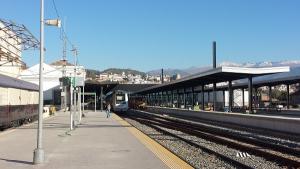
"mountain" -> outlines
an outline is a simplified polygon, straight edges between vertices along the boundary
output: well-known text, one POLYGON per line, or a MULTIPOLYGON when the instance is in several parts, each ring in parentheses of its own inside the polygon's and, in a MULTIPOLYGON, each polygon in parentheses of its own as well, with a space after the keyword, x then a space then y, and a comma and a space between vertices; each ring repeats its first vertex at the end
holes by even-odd
MULTIPOLYGON (((170 69, 164 69, 164 75, 167 75, 172 76, 176 74, 180 74, 182 76, 186 76, 190 74, 190 73, 183 71, 185 70, 176 69, 172 69, 168 68, 170 69)), ((153 76, 160 75, 161 75, 161 69, 158 69, 154 70, 146 72, 146 74, 153 76)))
POLYGON ((137 70, 129 69, 114 68, 111 68, 107 69, 101 72, 101 73, 116 74, 122 74, 124 72, 127 76, 128 74, 139 75, 144 76, 147 74, 145 73, 137 70))
MULTIPOLYGON (((292 61, 282 61, 274 62, 268 61, 252 63, 252 62, 241 63, 229 62, 223 62, 218 65, 219 66, 243 67, 269 67, 274 66, 272 67, 281 66, 289 66, 292 68, 296 68, 300 67, 300 60, 294 60, 292 61)), ((91 69, 87 69, 87 77, 90 77, 95 78, 96 74, 99 75, 100 73, 104 73, 121 74, 124 72, 126 75, 131 74, 145 76, 146 74, 154 76, 156 75, 160 75, 161 73, 161 69, 152 70, 147 72, 146 73, 141 71, 130 69, 111 68, 103 71, 100 71, 91 69)), ((198 67, 195 66, 184 69, 175 69, 167 68, 169 69, 164 69, 164 74, 167 75, 172 76, 176 74, 180 74, 182 78, 183 77, 208 70, 212 68, 211 66, 206 66, 198 67)))
MULTIPOLYGON (((296 67, 300 67, 300 60, 295 60, 293 61, 282 61, 274 62, 268 61, 252 63, 252 62, 241 63, 229 62, 223 62, 218 65, 219 66, 239 67, 270 67, 285 66, 289 66, 292 68, 296 67)), ((180 74, 181 76, 182 77, 197 73, 205 71, 210 69, 213 68, 209 66, 197 67, 194 66, 189 68, 183 69, 164 69, 164 73, 165 75, 169 75, 171 76, 175 74, 180 74)), ((161 69, 156 69, 158 70, 154 70, 146 72, 147 74, 152 75, 160 75, 161 73, 161 69)))
POLYGON ((227 62, 223 62, 219 65, 221 66, 225 66, 240 67, 273 67, 282 66, 299 67, 300 65, 300 61, 295 60, 293 61, 282 61, 274 62, 268 61, 252 63, 250 62, 243 63, 227 62))
POLYGON ((93 79, 97 77, 95 76, 98 75, 102 73, 115 74, 122 74, 123 72, 127 75, 130 74, 137 75, 141 75, 143 77, 147 74, 145 73, 137 70, 129 69, 124 69, 114 68, 110 68, 102 71, 92 69, 88 69, 86 70, 87 74, 87 78, 88 77, 93 79))

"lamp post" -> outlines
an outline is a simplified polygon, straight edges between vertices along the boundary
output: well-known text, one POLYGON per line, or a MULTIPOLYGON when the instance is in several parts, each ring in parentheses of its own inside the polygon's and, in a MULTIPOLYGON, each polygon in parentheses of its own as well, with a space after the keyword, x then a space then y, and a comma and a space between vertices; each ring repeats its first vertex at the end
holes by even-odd
MULTIPOLYGON (((75 49, 75 46, 72 46, 73 49, 71 51, 73 52, 74 58, 74 77, 73 75, 74 81, 74 91, 77 91, 75 92, 74 93, 74 97, 73 95, 74 99, 73 99, 74 104, 73 108, 74 112, 72 113, 75 113, 71 116, 74 116, 75 114, 75 119, 76 120, 72 119, 71 126, 73 126, 73 123, 77 122, 76 123, 75 125, 77 126, 78 119, 77 116, 78 118, 78 113, 77 108, 78 110, 77 104, 78 92, 77 88, 78 90, 77 83, 77 75, 76 77, 77 71, 77 56, 78 52, 76 47, 75 49)), ((74 127, 71 127, 71 131, 73 128, 74 127)))
POLYGON ((37 146, 35 150, 34 149, 33 163, 35 164, 39 164, 44 162, 44 151, 42 147, 42 134, 43 114, 43 73, 44 53, 44 24, 60 27, 61 23, 60 20, 56 19, 57 20, 44 20, 44 0, 40 0, 40 56, 39 75, 39 101, 38 118, 38 122, 37 141, 37 146))

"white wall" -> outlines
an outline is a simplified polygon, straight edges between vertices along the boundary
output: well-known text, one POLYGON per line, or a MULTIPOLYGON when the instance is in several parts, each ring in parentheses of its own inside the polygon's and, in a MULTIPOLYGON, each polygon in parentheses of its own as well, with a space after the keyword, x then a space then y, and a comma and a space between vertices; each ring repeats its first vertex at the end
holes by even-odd
POLYGON ((38 91, 23 90, 23 89, 10 88, 0 87, 0 105, 23 105, 34 104, 38 104, 38 91))
MULTIPOLYGON (((233 95, 234 95, 233 98, 234 98, 233 102, 233 106, 241 106, 243 105, 242 90, 234 90, 233 95)), ((225 106, 229 106, 229 92, 227 91, 225 91, 225 106)), ((246 107, 248 104, 248 91, 244 91, 244 99, 245 103, 244 103, 246 107)))

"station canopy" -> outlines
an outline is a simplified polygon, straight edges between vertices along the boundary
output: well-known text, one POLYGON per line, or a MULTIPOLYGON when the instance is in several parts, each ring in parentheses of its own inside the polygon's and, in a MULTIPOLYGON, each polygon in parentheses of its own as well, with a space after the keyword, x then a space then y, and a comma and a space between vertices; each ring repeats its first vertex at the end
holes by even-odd
POLYGON ((0 87, 9 88, 23 89, 25 90, 38 91, 39 89, 38 85, 25 81, 19 79, 4 75, 0 74, 0 87))
POLYGON ((289 72, 291 68, 287 66, 283 67, 271 67, 257 68, 235 67, 231 67, 223 66, 217 68, 194 74, 190 76, 185 77, 181 79, 161 84, 150 87, 136 92, 135 94, 144 94, 157 92, 173 90, 183 88, 193 87, 201 85, 206 85, 214 83, 226 82, 231 81, 253 77, 268 75, 278 73, 289 72))

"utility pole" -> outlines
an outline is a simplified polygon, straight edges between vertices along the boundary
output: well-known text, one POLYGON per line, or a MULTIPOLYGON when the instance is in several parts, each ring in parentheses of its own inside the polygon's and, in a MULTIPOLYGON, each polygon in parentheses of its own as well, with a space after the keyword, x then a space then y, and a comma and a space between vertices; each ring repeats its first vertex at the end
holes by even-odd
MULTIPOLYGON (((74 45, 72 50, 74 57, 74 88, 75 90, 73 91, 77 91, 77 78, 76 80, 77 76, 77 61, 78 63, 77 58, 77 50, 74 45)), ((77 94, 79 93, 75 92, 74 93, 74 113, 77 115, 74 117, 78 117, 77 104, 77 94)), ((78 121, 78 118, 75 120, 78 121)))
MULTIPOLYGON (((82 96, 83 101, 83 105, 82 110, 84 115, 85 107, 85 75, 84 73, 84 77, 83 90, 83 98, 82 96)), ((85 72, 85 71, 84 70, 84 72, 85 72)))
MULTIPOLYGON (((63 42, 63 56, 62 60, 63 62, 62 74, 63 78, 63 82, 65 82, 66 76, 66 65, 67 61, 66 56, 66 52, 67 44, 65 34, 62 34, 63 42)), ((62 103, 61 105, 64 110, 65 111, 66 111, 67 105, 67 88, 66 84, 62 83, 62 93, 64 93, 64 94, 63 98, 62 103)))
POLYGON ((82 113, 81 106, 82 108, 81 99, 81 95, 82 95, 81 91, 81 87, 78 87, 78 101, 79 115, 79 125, 81 122, 82 113))
POLYGON ((44 104, 43 89, 43 74, 44 54, 45 50, 44 45, 44 24, 51 26, 61 27, 61 23, 59 19, 45 20, 44 19, 44 0, 40 0, 40 56, 39 75, 39 101, 38 116, 38 120, 37 139, 37 146, 35 150, 34 149, 33 162, 35 164, 39 164, 44 162, 44 151, 42 147, 42 142, 43 124, 43 108, 44 104))
POLYGON ((34 151, 33 163, 35 164, 39 164, 44 162, 44 151, 42 147, 42 132, 43 108, 43 73, 44 53, 44 0, 40 0, 40 56, 39 75, 39 99, 38 118, 38 123, 37 142, 37 147, 34 151))

